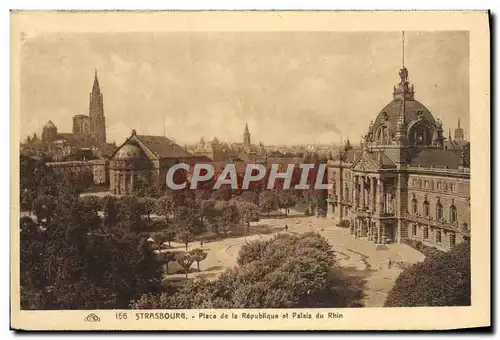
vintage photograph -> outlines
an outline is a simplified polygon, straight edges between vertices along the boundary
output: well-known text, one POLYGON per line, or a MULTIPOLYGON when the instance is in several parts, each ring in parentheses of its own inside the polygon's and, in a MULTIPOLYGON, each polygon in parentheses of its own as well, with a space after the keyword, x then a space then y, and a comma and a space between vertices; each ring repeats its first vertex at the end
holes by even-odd
MULTIPOLYGON (((329 308, 328 321, 345 318, 346 308, 439 307, 472 306, 471 228, 478 228, 471 217, 471 168, 475 167, 471 153, 471 33, 467 30, 365 30, 353 31, 288 31, 194 30, 135 32, 22 32, 18 37, 19 92, 18 141, 11 146, 18 151, 18 195, 11 200, 18 212, 18 234, 19 310, 24 311, 88 310, 84 323, 101 322, 100 310, 121 310, 119 318, 166 319, 179 323, 184 319, 212 319, 210 310, 231 309, 243 320, 281 318, 290 309, 290 320, 314 318, 314 309, 329 308), (184 310, 196 310, 192 317, 184 310)), ((489 111, 473 113, 489 119, 489 111)))

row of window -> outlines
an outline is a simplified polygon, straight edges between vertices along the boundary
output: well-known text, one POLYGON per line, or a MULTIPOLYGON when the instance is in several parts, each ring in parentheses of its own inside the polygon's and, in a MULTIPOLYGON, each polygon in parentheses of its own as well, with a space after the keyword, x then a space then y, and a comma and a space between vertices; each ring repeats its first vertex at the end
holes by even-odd
MULTIPOLYGON (((436 229, 435 234, 435 242, 438 243, 442 243, 442 233, 440 229, 436 229)), ((449 236, 450 247, 453 247, 456 243, 456 236, 454 233, 450 233, 449 236)), ((427 227, 423 227, 423 239, 425 240, 429 239, 429 228, 427 227)), ((413 223, 412 228, 412 234, 415 238, 417 235, 417 225, 413 223)))
MULTIPOLYGON (((457 221, 458 216, 456 207, 453 203, 449 208, 449 221, 452 223, 458 222, 457 221)), ((439 220, 444 218, 443 217, 443 208, 442 203, 438 202, 435 207, 435 219, 439 220)), ((427 216, 426 217, 430 215, 430 205, 428 201, 424 201, 422 206, 423 212, 423 216, 427 216)), ((412 214, 417 214, 418 212, 418 203, 416 199, 412 199, 412 209, 411 207, 412 214)))
POLYGON ((429 190, 434 190, 436 187, 436 190, 443 191, 457 192, 458 191, 457 186, 457 184, 452 182, 438 181, 435 182, 432 180, 413 179, 412 182, 412 186, 416 188, 422 189, 423 188, 429 190))

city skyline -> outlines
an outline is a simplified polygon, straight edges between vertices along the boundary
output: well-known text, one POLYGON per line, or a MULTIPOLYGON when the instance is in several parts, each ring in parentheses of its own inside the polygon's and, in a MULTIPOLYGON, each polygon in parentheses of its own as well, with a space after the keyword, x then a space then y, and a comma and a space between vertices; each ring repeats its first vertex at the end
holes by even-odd
MULTIPOLYGON (((203 32, 189 33, 177 32, 149 35, 141 33, 99 34, 52 34, 28 38, 23 46, 21 84, 23 88, 21 122, 21 138, 34 132, 38 134, 48 120, 52 120, 60 131, 71 131, 72 116, 88 112, 88 95, 91 89, 94 69, 97 68, 104 99, 104 113, 106 117, 108 141, 122 143, 134 128, 141 134, 164 135, 182 144, 197 142, 203 135, 207 141, 216 136, 221 141, 242 142, 245 123, 248 122, 253 143, 276 144, 338 144, 342 138, 357 143, 367 128, 367 122, 392 99, 392 88, 398 81, 398 72, 401 67, 401 32, 351 33, 327 32, 259 33, 203 32)), ((406 32, 405 65, 408 69, 410 82, 415 85, 416 99, 421 102, 437 117, 442 119, 446 138, 451 128, 453 133, 459 118, 468 135, 469 129, 469 57, 467 32, 406 32)))

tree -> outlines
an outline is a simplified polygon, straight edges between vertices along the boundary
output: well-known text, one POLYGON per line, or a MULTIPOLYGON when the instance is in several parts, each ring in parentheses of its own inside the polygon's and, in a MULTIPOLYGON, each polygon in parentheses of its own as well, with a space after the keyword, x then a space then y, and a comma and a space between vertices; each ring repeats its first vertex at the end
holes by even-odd
POLYGON ((239 222, 240 218, 237 206, 233 202, 223 201, 219 201, 215 204, 215 208, 217 211, 217 215, 215 219, 216 226, 217 230, 215 231, 219 234, 225 234, 234 229, 236 224, 239 222))
POLYGON ((138 201, 141 206, 142 210, 143 213, 147 215, 148 221, 148 222, 152 221, 150 217, 152 213, 154 213, 157 207, 157 201, 155 198, 149 197, 145 196, 147 197, 140 197, 138 201))
MULTIPOLYGON (((198 213, 195 206, 179 206, 175 208, 173 222, 174 228, 177 232, 188 231, 194 235, 198 235, 204 231, 204 226, 201 221, 198 213)), ((190 202, 188 199, 186 202, 190 202)))
POLYGON ((190 232, 186 230, 187 231, 181 231, 181 232, 177 234, 178 239, 185 245, 186 251, 188 250, 188 244, 194 240, 194 235, 190 232))
POLYGON ((193 258, 197 263, 197 268, 199 272, 200 270, 199 263, 204 260, 207 256, 208 255, 206 252, 199 248, 195 248, 197 249, 194 249, 189 252, 193 258))
POLYGON ((103 212, 104 216, 104 223, 107 227, 111 227, 115 225, 116 225, 118 218, 118 210, 117 201, 115 197, 111 196, 105 196, 101 201, 101 208, 103 212))
POLYGON ((117 202, 118 209, 117 210, 117 218, 124 227, 128 229, 136 231, 142 229, 143 225, 142 220, 142 207, 140 203, 136 197, 132 196, 125 196, 117 202))
POLYGON ((285 213, 285 215, 288 215, 288 209, 296 205, 296 198, 294 194, 293 194, 291 190, 275 190, 275 192, 277 204, 280 209, 284 209, 285 213))
POLYGON ((32 209, 36 216, 38 221, 46 220, 49 224, 57 207, 57 197, 50 195, 41 195, 33 200, 33 209, 32 209))
POLYGON ((171 245, 171 242, 175 240, 175 234, 176 236, 175 232, 171 231, 166 231, 168 232, 164 232, 165 237, 165 241, 168 242, 170 248, 171 245))
POLYGON ((244 244, 240 249, 237 261, 238 264, 241 265, 253 262, 254 261, 261 260, 263 257, 269 244, 271 241, 254 240, 244 244))
POLYGON ((159 215, 165 216, 165 220, 168 222, 171 217, 172 217, 174 210, 175 205, 173 195, 165 195, 160 197, 160 198, 156 200, 155 212, 159 215))
POLYGON ((235 200, 247 202, 255 204, 257 203, 257 192, 253 190, 243 190, 239 196, 235 196, 234 198, 235 200))
POLYGON ((167 252, 165 253, 161 253, 161 257, 165 264, 166 268, 166 273, 168 276, 169 272, 168 267, 169 262, 177 261, 176 260, 176 254, 171 252, 167 252))
POLYGON ((80 200, 85 207, 90 210, 97 212, 100 210, 101 206, 101 200, 99 197, 91 195, 87 195, 89 196, 80 197, 80 200))
POLYGON ((437 306, 471 306, 470 261, 470 247, 466 242, 456 245, 450 252, 435 253, 426 257, 424 261, 413 265, 402 272, 389 292, 385 306, 390 307, 437 306))
POLYGON ((231 199, 232 195, 232 191, 231 187, 226 185, 222 185, 219 189, 213 191, 210 198, 218 201, 228 201, 231 199))
POLYGON ((253 203, 245 201, 235 201, 234 204, 235 204, 237 208, 240 221, 246 224, 247 226, 247 230, 251 229, 250 228, 250 222, 258 221, 259 219, 259 210, 258 206, 253 203))
POLYGON ((168 241, 167 233, 163 232, 162 232, 155 234, 153 238, 159 248, 159 252, 162 253, 163 244, 168 241))
MULTIPOLYGON (((53 219, 44 231, 27 222, 22 222, 21 237, 21 309, 117 309, 126 308, 130 301, 138 298, 145 292, 159 292, 163 271, 161 263, 142 237, 116 226, 104 228, 100 225, 88 226, 72 212, 53 219)), ((80 208, 76 200, 74 211, 80 208)))
POLYGON ((204 223, 205 217, 213 217, 217 215, 215 207, 216 201, 214 200, 202 200, 199 205, 200 212, 200 217, 201 223, 204 223))
POLYGON ((176 260, 183 269, 184 267, 186 279, 188 278, 188 271, 191 266, 195 260, 193 256, 190 253, 186 252, 182 252, 184 253, 180 253, 176 254, 176 260))
POLYGON ((266 190, 261 193, 259 200, 259 206, 262 212, 267 212, 268 216, 270 212, 276 208, 276 198, 272 190, 266 190))

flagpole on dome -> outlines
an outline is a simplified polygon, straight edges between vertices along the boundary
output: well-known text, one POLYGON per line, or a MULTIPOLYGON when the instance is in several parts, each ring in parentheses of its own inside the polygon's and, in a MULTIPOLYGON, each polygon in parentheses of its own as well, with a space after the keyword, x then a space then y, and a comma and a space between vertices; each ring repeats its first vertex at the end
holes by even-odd
POLYGON ((405 44, 405 33, 406 32, 402 31, 402 67, 404 70, 405 66, 405 50, 404 52, 405 44))

